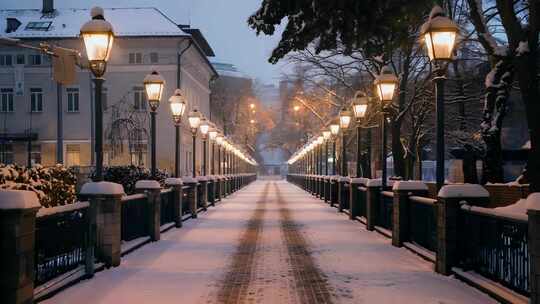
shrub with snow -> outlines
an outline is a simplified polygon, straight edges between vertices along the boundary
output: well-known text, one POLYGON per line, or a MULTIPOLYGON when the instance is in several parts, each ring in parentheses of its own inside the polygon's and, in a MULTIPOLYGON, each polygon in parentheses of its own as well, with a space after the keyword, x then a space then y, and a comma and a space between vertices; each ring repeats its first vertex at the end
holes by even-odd
POLYGON ((0 164, 0 189, 21 190, 26 190, 35 192, 42 206, 47 207, 70 204, 76 201, 76 190, 75 192, 76 178, 74 172, 60 164, 52 167, 45 167, 38 165, 28 168, 16 165, 6 165, 0 164))
MULTIPOLYGON (((143 167, 139 167, 130 165, 132 166, 113 166, 104 168, 104 181, 114 182, 122 185, 126 194, 131 194, 135 193, 135 185, 137 181, 142 180, 151 180, 153 179, 149 170, 143 167)), ((159 182, 162 187, 165 186, 165 179, 169 177, 168 172, 159 170, 155 179, 159 182)), ((93 180, 94 173, 91 174, 93 180)))

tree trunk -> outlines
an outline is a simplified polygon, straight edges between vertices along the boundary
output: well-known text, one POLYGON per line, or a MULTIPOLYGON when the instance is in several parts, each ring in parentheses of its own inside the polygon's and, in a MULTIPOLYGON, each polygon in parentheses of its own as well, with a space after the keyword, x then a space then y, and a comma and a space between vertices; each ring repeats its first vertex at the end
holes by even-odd
POLYGON ((404 156, 405 152, 402 145, 401 140, 401 123, 394 120, 391 126, 391 141, 394 171, 394 176, 401 177, 405 177, 405 161, 404 156))

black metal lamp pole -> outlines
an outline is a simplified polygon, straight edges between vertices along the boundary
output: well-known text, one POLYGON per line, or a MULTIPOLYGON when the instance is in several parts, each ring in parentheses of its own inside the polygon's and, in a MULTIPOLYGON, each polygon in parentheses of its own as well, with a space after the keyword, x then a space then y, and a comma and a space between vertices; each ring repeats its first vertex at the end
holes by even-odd
POLYGON ((95 174, 94 181, 103 181, 103 123, 102 100, 102 86, 105 78, 99 77, 95 77, 93 80, 94 84, 95 96, 94 108, 95 116, 95 141, 94 145, 95 155, 95 174))
POLYGON ((444 91, 445 73, 444 68, 438 67, 436 71, 436 75, 434 78, 436 94, 436 117, 437 121, 436 126, 436 139, 437 137, 436 146, 436 182, 437 190, 440 190, 444 184, 445 174, 445 153, 444 130, 444 91))
POLYGON ((197 130, 195 129, 196 130, 192 130, 192 149, 193 153, 192 158, 192 175, 195 179, 196 175, 197 177, 196 172, 196 140, 197 130))
POLYGON ((175 123, 175 177, 180 177, 180 161, 181 163, 180 157, 181 153, 180 150, 181 136, 180 123, 175 123))
POLYGON ((325 143, 325 151, 324 156, 325 160, 324 158, 325 166, 325 175, 328 175, 329 172, 328 167, 328 140, 326 140, 325 143))
POLYGON ((386 189, 387 179, 387 166, 386 159, 387 149, 386 144, 387 140, 386 119, 386 115, 384 105, 383 106, 382 110, 381 129, 381 168, 382 166, 381 185, 382 189, 384 190, 386 189))
POLYGON ((206 135, 203 135, 203 166, 202 175, 205 176, 207 175, 207 142, 206 135))
POLYGON ((216 174, 215 171, 215 141, 212 141, 211 148, 211 175, 215 175, 216 174))
POLYGON ((346 130, 344 128, 341 134, 341 162, 340 175, 345 176, 347 176, 347 166, 346 153, 345 134, 346 130))
POLYGON ((362 177, 363 175, 361 171, 362 171, 361 162, 361 129, 360 120, 357 120, 356 130, 357 134, 355 135, 357 135, 356 142, 357 140, 356 163, 356 177, 362 177))
POLYGON ((333 141, 332 158, 333 159, 332 164, 332 175, 336 175, 336 140, 334 137, 333 141))
POLYGON ((151 115, 151 173, 153 178, 157 177, 156 156, 156 139, 157 141, 156 134, 156 117, 157 113, 155 109, 152 109, 150 113, 151 115))

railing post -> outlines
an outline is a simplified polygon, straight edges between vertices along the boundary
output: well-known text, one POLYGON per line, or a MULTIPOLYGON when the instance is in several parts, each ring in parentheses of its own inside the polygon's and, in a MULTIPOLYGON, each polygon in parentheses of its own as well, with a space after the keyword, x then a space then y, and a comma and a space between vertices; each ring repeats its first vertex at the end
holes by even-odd
POLYGON ((452 272, 452 267, 456 266, 458 259, 458 220, 460 203, 464 201, 471 205, 482 205, 489 200, 489 193, 482 186, 474 184, 466 184, 462 185, 447 185, 442 187, 438 194, 437 204, 437 246, 436 263, 435 268, 436 272, 445 275, 450 275, 452 272))
POLYGON ((339 177, 338 180, 338 212, 343 212, 343 209, 345 209, 349 207, 346 202, 347 198, 349 198, 349 192, 346 187, 347 183, 350 183, 350 178, 346 177, 339 177))
POLYGON ((418 196, 427 196, 428 190, 427 185, 421 181, 395 181, 393 185, 393 190, 394 194, 393 199, 393 222, 392 245, 399 247, 403 246, 403 242, 407 241, 407 238, 410 234, 410 219, 409 215, 410 205, 409 196, 415 195, 418 196))
POLYGON ((191 215, 192 218, 197 218, 197 187, 198 183, 196 179, 191 177, 185 177, 183 181, 184 183, 185 184, 189 187, 187 191, 187 201, 191 215))
POLYGON ((115 267, 120 265, 121 249, 121 198, 125 193, 122 185, 109 182, 90 182, 83 185, 79 194, 89 200, 91 210, 96 218, 91 220, 95 223, 96 249, 95 255, 104 262, 107 267, 115 267))
POLYGON ((365 178, 351 178, 350 180, 349 195, 349 217, 351 220, 355 220, 356 216, 360 215, 359 214, 358 207, 359 191, 358 187, 361 185, 365 184, 365 178))
POLYGON ((207 192, 208 194, 208 202, 209 202, 211 206, 215 206, 215 196, 216 182, 217 180, 215 176, 211 175, 212 176, 208 176, 207 192))
POLYGON ((160 240, 160 232, 161 202, 161 187, 158 181, 152 180, 140 180, 136 182, 135 189, 139 192, 144 192, 147 196, 149 222, 149 236, 152 241, 156 241, 160 240))
POLYGON ((339 194, 338 191, 338 187, 339 177, 337 176, 332 176, 330 179, 330 206, 333 207, 335 203, 336 205, 338 202, 338 198, 339 194))
POLYGON ((381 186, 381 179, 371 179, 366 182, 367 193, 366 191, 366 230, 372 231, 375 229, 376 219, 378 215, 377 212, 378 208, 376 207, 380 204, 381 186))
POLYGON ((325 203, 329 201, 330 195, 330 177, 326 175, 326 176, 323 177, 323 193, 324 201, 325 203))
POLYGON ((34 252, 36 214, 41 206, 35 193, 29 191, 13 190, 0 191, 0 194, 0 233, 0 294, 2 298, 2 303, 10 304, 29 303, 33 303, 35 269, 34 252))
POLYGON ((201 206, 206 212, 207 208, 207 202, 208 204, 207 196, 207 192, 208 178, 205 176, 199 176, 198 175, 197 180, 200 185, 200 192, 201 193, 197 194, 202 196, 199 198, 201 202, 201 206))
POLYGON ((181 228, 183 224, 182 217, 182 209, 183 211, 182 202, 182 195, 183 197, 182 189, 183 183, 181 178, 168 178, 165 180, 165 184, 170 187, 171 187, 174 193, 174 213, 173 218, 174 216, 175 227, 181 228))
POLYGON ((529 286, 530 286, 530 304, 540 304, 540 193, 533 193, 528 196, 526 206, 527 204, 528 226, 528 240, 529 242, 528 247, 530 262, 529 286))
POLYGON ((221 192, 222 194, 222 189, 221 191, 222 185, 221 187, 222 181, 222 177, 219 175, 215 175, 214 178, 215 185, 214 186, 214 200, 217 201, 221 201, 222 197, 221 192))

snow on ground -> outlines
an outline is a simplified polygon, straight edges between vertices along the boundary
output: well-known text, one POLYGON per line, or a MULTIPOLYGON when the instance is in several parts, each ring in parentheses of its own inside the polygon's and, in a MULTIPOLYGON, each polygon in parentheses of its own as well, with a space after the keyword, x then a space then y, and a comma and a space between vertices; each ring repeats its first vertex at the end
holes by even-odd
POLYGON ((123 258, 121 266, 100 272, 92 279, 81 282, 50 299, 45 303, 223 303, 216 300, 216 295, 223 292, 223 277, 236 271, 230 267, 231 259, 239 254, 238 243, 245 238, 248 222, 260 229, 256 238, 257 245, 253 257, 252 269, 247 288, 243 288, 239 300, 225 303, 315 303, 302 300, 297 293, 306 289, 302 277, 296 268, 298 264, 296 246, 291 247, 291 234, 295 245, 302 245, 294 233, 295 228, 308 244, 308 251, 326 280, 319 285, 329 285, 333 303, 463 303, 472 304, 496 303, 490 297, 455 279, 434 273, 432 264, 404 249, 392 247, 389 240, 377 233, 366 231, 362 224, 348 220, 346 216, 295 187, 282 181, 267 181, 257 182, 226 199, 215 208, 210 208, 209 212, 200 214, 198 219, 187 221, 182 229, 173 229, 162 235, 162 241, 146 245, 123 258), (264 203, 258 202, 265 187, 269 190, 264 203), (284 217, 290 217, 295 223, 291 226, 284 217), (257 213, 257 223, 253 222, 257 213))

